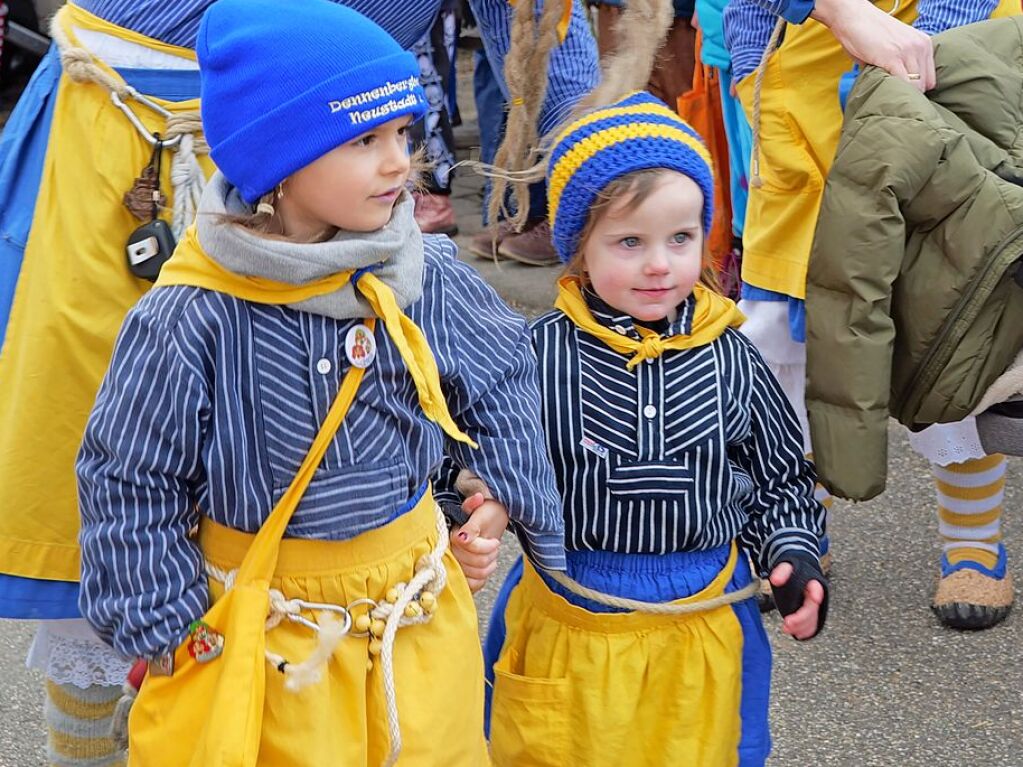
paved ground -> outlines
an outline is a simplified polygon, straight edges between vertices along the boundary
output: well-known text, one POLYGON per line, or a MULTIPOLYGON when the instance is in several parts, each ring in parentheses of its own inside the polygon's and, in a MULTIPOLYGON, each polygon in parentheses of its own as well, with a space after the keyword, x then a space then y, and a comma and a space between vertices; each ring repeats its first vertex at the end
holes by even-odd
MULTIPOLYGON (((880 500, 861 505, 837 504, 832 525, 835 557, 831 614, 827 631, 813 642, 799 646, 779 633, 774 615, 766 619, 776 654, 772 715, 775 746, 771 767, 1023 767, 1023 624, 1017 612, 1001 627, 979 634, 962 634, 941 628, 927 609, 939 554, 935 530, 933 489, 926 464, 910 450, 901 428, 892 426, 889 490, 880 500)), ((0 767, 28 767, 43 764, 42 679, 22 666, 34 627, 0 620, 0 767)), ((532 316, 550 306, 556 270, 485 262, 466 256, 520 311, 532 316)), ((1016 519, 1023 506, 1023 464, 1014 460, 1009 467, 1006 504, 1011 563, 1022 551, 1012 538, 1023 530, 1016 519)), ((479 183, 464 171, 454 191, 464 234, 478 231, 479 183)), ((474 122, 465 77, 460 95, 467 125, 474 122)), ((488 613, 498 580, 477 601, 482 617, 488 613)), ((458 130, 463 151, 476 140, 470 129, 458 130)), ((510 542, 503 562, 507 567, 515 553, 510 542)))

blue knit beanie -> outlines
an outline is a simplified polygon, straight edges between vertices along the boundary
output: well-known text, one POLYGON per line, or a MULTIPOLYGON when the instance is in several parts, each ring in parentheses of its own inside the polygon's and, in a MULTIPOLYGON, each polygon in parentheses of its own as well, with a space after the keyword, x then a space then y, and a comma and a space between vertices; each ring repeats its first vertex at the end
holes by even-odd
POLYGON ((659 168, 674 170, 691 178, 703 192, 702 220, 704 237, 709 235, 713 213, 713 172, 711 158, 698 133, 657 98, 643 91, 632 94, 611 105, 594 110, 567 126, 558 136, 552 148, 547 170, 549 211, 553 242, 561 261, 567 262, 574 256, 579 245, 579 238, 598 195, 609 183, 631 172, 659 168))
POLYGON ((325 0, 217 0, 202 17, 196 45, 201 77, 201 109, 204 131, 214 162, 247 202, 253 203, 290 175, 335 148, 367 132, 378 125, 404 115, 423 116, 427 107, 416 59, 373 22, 353 10, 325 0))

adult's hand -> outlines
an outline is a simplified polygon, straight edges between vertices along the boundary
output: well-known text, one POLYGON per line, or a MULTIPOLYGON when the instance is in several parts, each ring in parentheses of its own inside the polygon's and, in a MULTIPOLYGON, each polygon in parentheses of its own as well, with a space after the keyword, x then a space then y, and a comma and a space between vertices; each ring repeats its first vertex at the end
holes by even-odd
POLYGON ((932 43, 927 35, 889 15, 868 0, 816 0, 812 17, 829 27, 845 50, 854 58, 864 63, 881 67, 893 75, 908 82, 923 92, 933 88, 936 83, 932 43))

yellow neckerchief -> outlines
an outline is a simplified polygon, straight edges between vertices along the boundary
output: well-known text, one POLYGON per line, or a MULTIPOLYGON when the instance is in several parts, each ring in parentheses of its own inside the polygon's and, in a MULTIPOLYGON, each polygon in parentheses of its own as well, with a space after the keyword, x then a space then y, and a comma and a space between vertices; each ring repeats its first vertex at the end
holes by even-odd
MULTIPOLYGON (((341 289, 351 280, 356 270, 347 270, 301 285, 294 285, 260 277, 240 275, 224 268, 206 254, 198 240, 196 227, 191 225, 171 258, 162 269, 155 286, 186 285, 217 291, 251 302, 276 305, 292 304, 341 289)), ((376 315, 382 319, 388 333, 398 350, 414 382, 423 412, 451 437, 475 447, 479 446, 454 423, 441 390, 438 367, 428 343, 421 329, 401 311, 390 288, 371 273, 363 271, 357 279, 356 287, 368 301, 376 315)))
POLYGON ((602 341, 613 350, 625 354, 634 354, 625 367, 630 370, 644 360, 659 357, 664 351, 685 349, 705 345, 716 339, 729 327, 739 327, 745 318, 733 301, 720 295, 697 283, 693 291, 696 301, 690 334, 662 338, 656 333, 640 325, 635 326, 642 339, 638 341, 613 331, 598 322, 594 317, 582 294, 578 276, 564 276, 558 282, 559 294, 555 304, 576 326, 602 341))

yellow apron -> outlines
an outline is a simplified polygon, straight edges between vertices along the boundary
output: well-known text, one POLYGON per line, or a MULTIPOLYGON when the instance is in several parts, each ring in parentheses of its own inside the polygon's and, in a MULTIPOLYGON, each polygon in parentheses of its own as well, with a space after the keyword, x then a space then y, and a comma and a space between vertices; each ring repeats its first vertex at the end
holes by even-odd
MULTIPOLYGON (((491 753, 495 765, 523 767, 686 765, 705 767, 726 767, 737 763, 741 729, 740 715, 743 631, 731 606, 683 616, 624 613, 592 613, 553 593, 527 561, 521 583, 513 591, 506 610, 507 637, 495 671, 491 723, 491 753)), ((732 577, 739 553, 733 544, 727 564, 706 588, 678 603, 702 601, 722 594, 732 577)))
MULTIPOLYGON (((811 19, 800 25, 787 25, 783 44, 768 59, 761 93, 760 152, 760 175, 764 186, 749 189, 742 269, 743 283, 804 299, 808 260, 826 179, 836 152, 843 120, 838 94, 839 79, 853 64, 828 28, 811 19)), ((753 114, 754 72, 737 84, 738 95, 748 118, 753 114)), ((917 0, 903 0, 895 17, 909 24, 917 17, 917 0)), ((1019 3, 1002 0, 992 17, 1008 16, 1019 12, 1019 3)), ((886 10, 890 5, 885 1, 877 4, 886 10)))
MULTIPOLYGON (((418 559, 432 550, 437 539, 435 503, 428 491, 415 508, 388 525, 346 541, 282 540, 286 527, 324 453, 353 400, 364 370, 352 368, 293 482, 256 535, 231 530, 204 519, 198 540, 209 565, 238 572, 230 590, 211 578, 212 607, 202 620, 225 638, 222 655, 205 663, 194 660, 184 644, 176 650, 173 676, 147 676, 131 711, 129 722, 129 764, 204 767, 362 765, 381 764, 391 749, 380 662, 369 667, 369 637, 344 636, 331 657, 321 680, 295 693, 284 688, 284 676, 268 665, 265 650, 287 659, 307 658, 319 642, 311 629, 285 621, 266 631, 270 587, 281 591, 286 598, 348 606, 365 597, 380 600, 397 583, 410 581, 418 559)), ((489 764, 483 734, 483 671, 474 603, 458 564, 449 551, 443 555, 449 583, 438 596, 436 612, 429 623, 399 629, 394 646, 394 675, 403 747, 398 765, 476 767, 489 764)))
MULTIPOLYGON (((125 244, 129 234, 141 224, 122 206, 122 197, 151 158, 152 149, 98 85, 74 83, 65 73, 59 82, 51 132, 31 228, 0 359, 0 483, 5 498, 0 510, 0 568, 6 574, 49 580, 79 580, 79 521, 74 461, 95 396, 110 359, 116 334, 128 309, 145 293, 150 283, 134 278, 126 266, 125 244)), ((194 51, 163 44, 107 23, 71 4, 60 10, 60 20, 74 41, 73 28, 94 30, 155 50, 194 60, 194 51)), ((163 117, 135 104, 133 109, 150 132, 166 130, 163 117)), ((152 100, 174 113, 198 110, 199 100, 171 102, 152 100)), ((169 152, 162 161, 163 189, 171 199, 169 152)), ((207 156, 198 159, 207 175, 214 169, 207 156)))

